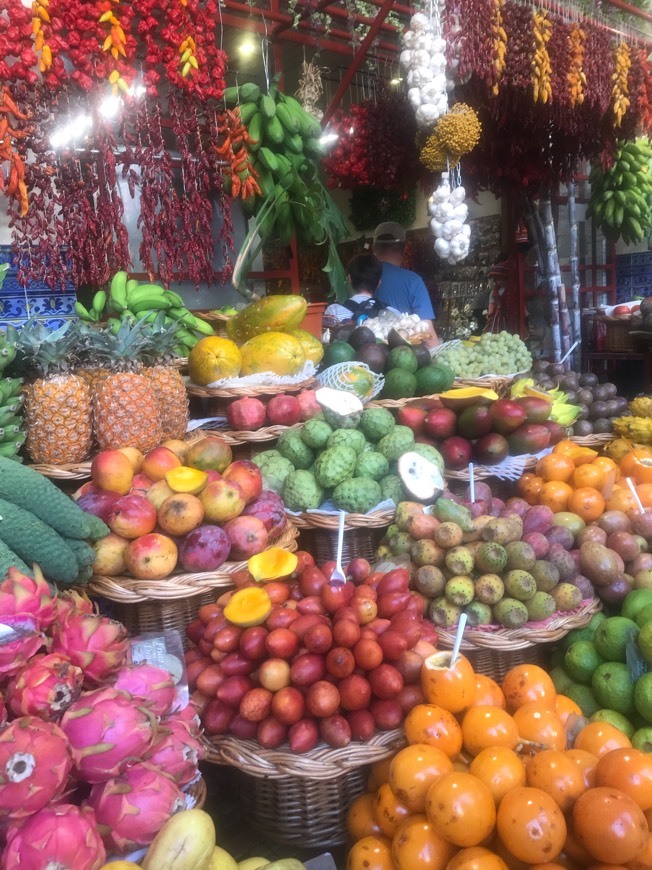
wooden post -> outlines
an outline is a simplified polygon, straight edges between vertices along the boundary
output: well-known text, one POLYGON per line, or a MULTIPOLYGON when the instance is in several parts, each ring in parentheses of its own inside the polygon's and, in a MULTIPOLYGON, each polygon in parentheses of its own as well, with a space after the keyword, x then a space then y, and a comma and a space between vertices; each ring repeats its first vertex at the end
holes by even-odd
MULTIPOLYGON (((570 269, 572 292, 572 322, 573 342, 581 341, 581 317, 580 282, 577 217, 576 216, 575 183, 572 179, 568 184, 568 216, 570 231, 570 269)), ((578 345, 573 354, 573 368, 578 371, 582 348, 578 345)))

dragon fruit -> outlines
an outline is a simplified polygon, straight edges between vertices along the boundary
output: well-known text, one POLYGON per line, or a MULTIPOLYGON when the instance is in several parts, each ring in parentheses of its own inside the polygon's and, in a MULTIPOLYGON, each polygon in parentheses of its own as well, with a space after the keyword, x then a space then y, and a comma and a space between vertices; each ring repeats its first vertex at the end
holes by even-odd
POLYGON ((2 857, 2 867, 6 870, 100 870, 106 859, 105 848, 97 828, 93 810, 89 807, 82 808, 69 804, 59 804, 45 808, 31 817, 19 827, 11 828, 8 835, 8 842, 2 857))
POLYGON ((95 811, 98 826, 109 852, 124 853, 149 845, 167 820, 176 812, 186 808, 185 796, 171 777, 146 762, 132 765, 121 777, 93 786, 88 803, 95 811))
POLYGON ((59 719, 65 710, 80 694, 83 682, 83 674, 81 669, 72 664, 67 657, 57 653, 46 655, 39 655, 30 660, 9 683, 7 690, 7 703, 15 716, 34 715, 48 721, 59 719))
POLYGON ((176 696, 176 689, 172 677, 168 671, 148 664, 144 663, 133 667, 126 667, 121 669, 113 686, 116 690, 126 691, 139 701, 145 701, 152 711, 158 716, 163 716, 170 712, 176 696))
POLYGON ((4 699, 0 694, 0 727, 4 726, 7 720, 7 712, 4 699))
POLYGON ((0 583, 0 620, 6 616, 24 613, 29 614, 37 619, 38 625, 41 629, 46 629, 53 623, 56 613, 56 600, 52 593, 48 584, 39 568, 35 565, 34 572, 34 578, 27 576, 14 567, 9 568, 7 575, 0 583))
POLYGON ((191 734, 187 724, 182 720, 173 716, 167 719, 164 727, 160 729, 153 743, 144 757, 145 761, 172 776, 178 784, 182 788, 195 780, 198 774, 198 764, 205 754, 204 746, 196 737, 191 734))
POLYGON ((83 670, 85 681, 91 685, 105 682, 125 665, 129 650, 129 642, 126 628, 120 623, 98 615, 72 612, 61 622, 55 623, 52 629, 53 641, 52 651, 62 653, 70 658, 72 662, 83 670))
POLYGON ((59 594, 56 601, 56 613, 57 621, 62 622, 70 615, 74 614, 77 615, 85 614, 94 615, 96 611, 91 601, 85 593, 80 593, 74 590, 70 590, 59 594))
POLYGON ((84 693, 68 707, 61 721, 61 727, 71 744, 74 762, 79 778, 90 783, 102 782, 121 773, 129 763, 142 758, 154 739, 156 722, 155 718, 149 708, 137 706, 129 694, 108 687, 84 693))
POLYGON ((22 819, 34 814, 61 795, 66 787, 73 763, 71 748, 65 734, 56 724, 30 716, 26 716, 14 720, 0 732, 0 818, 22 819))
POLYGON ((20 613, 13 615, 5 615, 0 618, 0 675, 12 676, 20 670, 30 658, 35 655, 44 644, 45 638, 40 632, 37 618, 30 614, 20 613))
POLYGON ((191 736, 198 737, 202 734, 202 725, 197 706, 190 700, 187 706, 175 712, 169 717, 165 717, 162 721, 162 725, 166 727, 170 719, 179 720, 184 722, 191 736))

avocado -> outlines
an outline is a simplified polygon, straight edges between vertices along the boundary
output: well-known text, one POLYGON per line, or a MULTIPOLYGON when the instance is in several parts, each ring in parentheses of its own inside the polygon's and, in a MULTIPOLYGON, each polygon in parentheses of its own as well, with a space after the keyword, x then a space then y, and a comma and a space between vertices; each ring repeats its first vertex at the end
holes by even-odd
POLYGON ((408 340, 396 329, 392 328, 389 332, 387 338, 388 345, 390 349, 401 346, 411 346, 408 340))
POLYGON ((388 354, 388 350, 387 345, 372 343, 362 345, 356 354, 355 359, 367 365, 375 373, 381 374, 384 370, 388 354))
POLYGON ((355 355, 355 351, 348 342, 338 340, 326 346, 322 363, 322 368, 327 368, 333 365, 344 362, 348 362, 354 359, 355 355))
POLYGON ((357 351, 364 345, 374 343, 376 342, 376 337, 372 331, 369 328, 361 326, 353 330, 348 339, 348 343, 357 351))
POLYGON ((413 349, 409 346, 402 346, 391 349, 388 355, 387 363, 388 369, 398 368, 409 372, 413 374, 416 373, 418 366, 418 361, 413 349))
POLYGON ((434 363, 418 369, 416 374, 417 384, 417 395, 421 396, 428 395, 438 394, 449 390, 452 385, 454 378, 451 371, 447 367, 434 363))
POLYGON ((347 342, 352 333, 356 328, 355 323, 351 322, 334 327, 331 331, 332 342, 338 341, 347 342))
POLYGON ((424 344, 413 346, 413 350, 417 358, 419 368, 423 368, 432 364, 432 357, 429 348, 424 344))

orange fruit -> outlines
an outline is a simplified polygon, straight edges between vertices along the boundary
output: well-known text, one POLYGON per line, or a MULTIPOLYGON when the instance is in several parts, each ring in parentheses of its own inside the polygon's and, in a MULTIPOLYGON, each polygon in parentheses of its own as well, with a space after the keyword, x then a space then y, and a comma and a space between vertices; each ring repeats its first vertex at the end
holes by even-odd
POLYGON ((592 753, 582 749, 574 748, 566 751, 566 756, 574 762, 579 768, 582 773, 586 788, 592 788, 595 781, 595 772, 598 761, 598 757, 592 753))
POLYGON ((606 501, 606 510, 616 510, 628 513, 638 509, 633 495, 627 486, 615 486, 611 495, 606 501))
POLYGON ((391 839, 401 823, 409 814, 409 810, 399 801, 390 788, 389 784, 383 784, 378 790, 374 799, 373 806, 373 813, 374 819, 381 831, 383 835, 391 839))
POLYGON ((636 486, 636 492, 644 508, 652 507, 652 483, 641 483, 636 486))
POLYGON ((407 741, 411 744, 422 743, 434 746, 442 750, 449 758, 454 759, 459 755, 462 747, 462 731, 458 722, 450 712, 431 704, 420 704, 413 708, 405 719, 404 728, 407 741))
POLYGON ((560 453, 572 459, 577 467, 584 464, 590 463, 598 456, 598 452, 590 448, 579 446, 570 439, 566 439, 557 443, 553 449, 553 453, 560 453))
POLYGON ((543 478, 537 475, 530 473, 524 473, 516 484, 516 495, 522 497, 529 505, 538 505, 541 491, 545 482, 543 478))
POLYGON ((375 793, 381 785, 388 782, 389 778, 389 771, 392 759, 392 757, 390 757, 377 762, 371 765, 371 770, 367 786, 367 790, 375 793))
POLYGON ((652 834, 649 833, 647 843, 642 852, 635 857, 632 861, 628 862, 627 866, 628 870, 649 870, 652 866, 652 834))
POLYGON ((576 489, 586 487, 591 487, 601 491, 605 481, 606 474, 604 470, 593 464, 584 464, 576 468, 571 481, 572 486, 576 489))
POLYGON ((452 653, 448 651, 441 651, 433 654, 425 659, 421 671, 421 683, 424 694, 427 701, 453 713, 459 713, 467 708, 472 704, 475 694, 475 674, 469 660, 459 654, 453 667, 450 667, 452 653))
POLYGON ((567 456, 561 453, 555 453, 553 452, 541 458, 537 463, 535 470, 537 475, 542 477, 546 481, 559 481, 567 483, 570 481, 575 471, 575 463, 567 456))
POLYGON ((634 450, 632 450, 621 459, 619 464, 620 472, 622 477, 634 477, 636 480, 636 469, 642 459, 647 459, 652 458, 652 452, 649 448, 643 447, 638 447, 634 450))
POLYGON ((567 483, 560 481, 549 481, 543 485, 539 498, 539 504, 547 506, 555 513, 559 513, 568 509, 568 503, 573 491, 572 487, 567 483))
POLYGON ((508 865, 494 852, 480 846, 476 846, 461 850, 449 863, 446 870, 509 870, 508 865))
POLYGON ((556 695, 554 710, 565 726, 570 715, 582 716, 581 708, 571 699, 564 695, 556 695))
POLYGON ((556 692, 552 680, 546 671, 536 665, 530 664, 522 664, 511 668, 504 677, 502 689, 506 699, 508 709, 513 711, 528 703, 537 702, 554 710, 556 692))
POLYGON ((490 836, 494 829, 496 818, 496 808, 491 791, 482 781, 469 773, 454 772, 438 779, 429 789, 426 800, 426 814, 434 830, 449 843, 464 848, 481 844, 490 836))
POLYGON ((583 774, 579 766, 562 751, 552 750, 544 750, 535 754, 526 764, 527 785, 542 790, 552 797, 565 814, 572 808, 575 801, 586 789, 583 774))
POLYGON ((649 833, 646 820, 642 810, 628 795, 614 788, 606 787, 595 787, 584 792, 574 804, 572 815, 573 828, 579 841, 596 861, 607 863, 626 863, 637 857, 647 845, 649 833))
POLYGON ((596 721, 583 727, 575 738, 574 749, 583 749, 599 758, 615 749, 624 748, 631 748, 631 743, 624 733, 607 722, 596 721))
POLYGON ((392 842, 392 856, 394 863, 394 870, 445 870, 449 862, 454 856, 457 849, 435 832, 426 815, 416 814, 405 820, 398 830, 392 842))
POLYGON ((586 522, 591 522, 598 519, 604 512, 605 508, 605 500, 600 492, 596 489, 590 486, 585 486, 575 490, 571 496, 568 503, 568 509, 579 516, 586 522))
POLYGON ((631 797, 643 811, 652 809, 652 756, 633 748, 615 749, 605 754, 599 759, 595 773, 595 785, 615 788, 631 797))
POLYGON ((613 470, 616 472, 615 479, 617 482, 621 475, 619 467, 617 463, 609 457, 600 456, 593 460, 593 464, 594 464, 601 468, 607 473, 613 470))
POLYGON ((506 703, 504 695, 499 685, 491 678, 483 674, 476 673, 476 690, 472 706, 491 706, 500 707, 506 710, 506 703))
POLYGON ((544 708, 537 703, 532 703, 523 706, 514 712, 514 719, 521 739, 540 744, 547 748, 562 751, 566 748, 566 732, 563 724, 557 714, 544 708))
POLYGON ((493 747, 482 750, 473 760, 469 768, 469 772, 482 781, 490 790, 496 804, 499 804, 505 795, 514 788, 524 786, 526 782, 526 771, 523 761, 513 750, 502 747, 493 747))
POLYGON ((347 830, 350 837, 354 842, 369 836, 377 836, 381 835, 381 830, 376 821, 374 815, 374 796, 370 793, 364 793, 357 798, 351 804, 347 814, 347 830))
POLYGON ((562 850, 567 832, 564 816, 555 801, 547 794, 539 789, 526 787, 513 789, 503 799, 498 809, 497 820, 497 830, 501 840, 507 849, 518 859, 527 863, 542 863, 548 859, 554 860, 562 850))
POLYGON ((413 744, 399 751, 394 757, 390 766, 389 785, 396 798, 411 812, 423 813, 425 809, 427 792, 432 783, 442 776, 453 771, 453 765, 449 757, 436 747, 425 744, 413 744))
POLYGON ((520 740, 517 728, 512 716, 500 707, 488 706, 474 706, 465 713, 462 723, 463 745, 467 753, 475 757, 483 749, 499 746, 514 749, 520 740))
POLYGON ((346 870, 394 870, 390 841, 382 837, 374 836, 368 836, 354 843, 349 852, 347 859, 346 870))

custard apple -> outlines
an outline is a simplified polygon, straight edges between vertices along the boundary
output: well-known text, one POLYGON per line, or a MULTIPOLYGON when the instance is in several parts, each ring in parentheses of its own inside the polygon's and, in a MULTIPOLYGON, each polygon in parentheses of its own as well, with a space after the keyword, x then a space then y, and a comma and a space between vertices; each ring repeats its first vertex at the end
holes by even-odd
POLYGON ((394 474, 390 474, 384 478, 381 482, 382 500, 391 499, 397 505, 406 499, 406 497, 400 477, 394 474))
POLYGON ((312 450, 303 442, 300 430, 289 430, 281 435, 278 441, 277 446, 279 451, 282 456, 290 461, 296 469, 308 469, 313 465, 314 457, 312 450))
POLYGON ((322 419, 312 418, 305 423, 300 431, 302 439, 307 446, 316 450, 320 450, 325 448, 330 435, 333 433, 332 427, 324 421, 322 414, 322 419))
POLYGON ((369 478, 378 481, 382 480, 389 472, 389 464, 384 456, 376 451, 371 452, 363 452, 358 458, 355 473, 356 477, 369 478))
POLYGON ((415 442, 413 431, 405 426, 397 425, 390 434, 384 436, 378 443, 378 449, 385 457, 390 462, 395 462, 404 453, 412 449, 415 442))
POLYGON ((337 509, 346 511, 350 513, 359 513, 366 514, 383 499, 380 484, 370 478, 356 477, 344 481, 337 486, 332 495, 333 504, 337 509))
POLYGON ((347 446, 353 448, 358 455, 362 452, 366 443, 365 437, 361 431, 353 429, 336 429, 328 439, 327 448, 347 446))
POLYGON ((317 482, 313 474, 305 470, 298 470, 290 473, 285 480, 282 492, 282 497, 287 509, 293 511, 302 511, 319 508, 323 500, 323 491, 317 482))
POLYGON ((314 474, 319 485, 329 489, 334 487, 353 475, 357 460, 357 455, 353 447, 339 446, 325 450, 317 459, 314 468, 314 474))
POLYGON ((384 408, 370 408, 364 410, 361 416, 359 427, 365 436, 369 441, 376 442, 393 431, 396 425, 395 420, 390 411, 384 408))
POLYGON ((410 449, 434 464, 443 475, 444 469, 444 461, 440 452, 434 447, 432 445, 420 443, 415 443, 410 449))
POLYGON ((279 454, 278 457, 271 458, 263 464, 260 468, 262 476, 264 489, 272 490, 278 494, 281 494, 284 483, 288 475, 294 471, 294 467, 290 461, 279 454))

